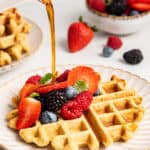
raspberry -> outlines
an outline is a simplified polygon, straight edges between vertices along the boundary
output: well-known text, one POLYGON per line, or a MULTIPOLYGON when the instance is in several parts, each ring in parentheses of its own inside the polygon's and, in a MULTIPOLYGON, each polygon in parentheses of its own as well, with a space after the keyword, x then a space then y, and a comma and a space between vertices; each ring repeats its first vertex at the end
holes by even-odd
POLYGON ((40 79, 41 81, 41 76, 39 75, 34 75, 30 77, 29 77, 26 82, 26 85, 28 83, 35 84, 39 83, 40 79))
POLYGON ((56 78, 57 83, 58 82, 62 82, 67 80, 69 72, 71 71, 69 70, 65 70, 60 76, 56 78))
POLYGON ((78 118, 82 115, 82 111, 79 106, 79 104, 75 101, 70 101, 66 103, 62 106, 60 114, 61 114, 62 118, 68 120, 78 118))
POLYGON ((92 97, 92 93, 91 93, 88 91, 84 91, 80 93, 74 98, 74 102, 75 100, 79 105, 82 111, 86 111, 89 107, 91 103, 93 98, 92 97))
POLYGON ((108 38, 107 45, 108 46, 114 49, 115 50, 119 49, 119 47, 120 49, 123 44, 122 40, 118 37, 116 36, 111 36, 108 38))

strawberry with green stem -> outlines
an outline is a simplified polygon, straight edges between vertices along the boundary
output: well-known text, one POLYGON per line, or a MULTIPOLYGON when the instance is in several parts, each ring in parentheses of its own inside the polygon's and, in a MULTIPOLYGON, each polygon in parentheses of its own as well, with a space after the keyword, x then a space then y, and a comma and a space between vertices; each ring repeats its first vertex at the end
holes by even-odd
POLYGON ((68 47, 70 52, 76 52, 82 49, 88 45, 93 38, 94 34, 93 32, 96 32, 97 30, 96 26, 91 26, 91 27, 85 22, 83 20, 82 16, 79 17, 79 22, 75 22, 70 25, 68 31, 68 47))

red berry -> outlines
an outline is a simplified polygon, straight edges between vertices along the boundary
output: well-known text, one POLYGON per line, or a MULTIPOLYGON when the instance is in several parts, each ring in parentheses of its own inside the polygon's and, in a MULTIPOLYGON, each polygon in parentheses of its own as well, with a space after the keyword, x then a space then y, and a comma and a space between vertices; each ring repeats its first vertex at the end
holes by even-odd
POLYGON ((134 4, 130 4, 130 7, 136 10, 141 11, 149 11, 150 9, 150 3, 132 3, 134 4))
POLYGON ((67 69, 68 70, 66 70, 58 77, 56 79, 57 82, 62 82, 67 80, 69 72, 71 71, 67 69))
POLYGON ((45 93, 47 93, 53 90, 62 89, 67 87, 68 85, 68 84, 66 81, 64 82, 57 83, 45 85, 40 87, 36 89, 36 92, 44 94, 45 93))
POLYGON ((68 81, 67 79, 68 85, 70 85, 71 86, 75 84, 77 82, 75 81, 81 80, 85 81, 88 86, 88 90, 92 93, 95 93, 98 87, 98 82, 100 81, 100 77, 92 68, 85 66, 78 66, 74 68, 70 71, 70 72, 68 76, 68 81))
POLYGON ((86 91, 82 91, 84 92, 79 93, 74 99, 79 105, 82 111, 86 111, 89 107, 93 99, 93 97, 91 93, 92 92, 86 91))
POLYGON ((76 22, 72 24, 71 24, 68 30, 68 43, 69 51, 72 52, 76 52, 87 46, 93 38, 94 34, 91 28, 84 23, 82 22, 76 22))
POLYGON ((61 111, 60 113, 63 119, 69 120, 73 119, 78 118, 82 115, 82 110, 80 108, 79 104, 75 101, 70 101, 66 103, 62 106, 61 111))
POLYGON ((104 0, 88 0, 88 5, 92 8, 101 12, 105 12, 106 8, 106 5, 104 0))
POLYGON ((38 120, 41 112, 41 105, 40 101, 38 101, 32 98, 25 98, 24 100, 20 102, 18 110, 19 110, 18 119, 16 125, 17 130, 18 130, 30 127, 38 120))
POLYGON ((26 85, 28 83, 32 84, 36 84, 39 83, 40 79, 41 81, 41 76, 39 75, 34 75, 30 77, 29 77, 26 82, 26 85))
POLYGON ((122 47, 123 43, 121 39, 117 36, 111 36, 108 38, 107 45, 108 46, 114 49, 115 50, 116 50, 122 47))

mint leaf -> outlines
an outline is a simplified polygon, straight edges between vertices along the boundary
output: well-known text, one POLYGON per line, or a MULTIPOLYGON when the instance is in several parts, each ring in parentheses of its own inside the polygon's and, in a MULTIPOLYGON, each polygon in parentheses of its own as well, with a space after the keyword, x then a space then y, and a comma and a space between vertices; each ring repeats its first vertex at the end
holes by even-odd
POLYGON ((45 74, 41 79, 40 82, 41 84, 45 84, 52 79, 52 74, 50 73, 45 74))
POLYGON ((77 90, 79 93, 83 91, 88 90, 88 85, 85 81, 81 80, 79 80, 75 82, 74 86, 77 90))
POLYGON ((34 98, 40 96, 40 94, 36 92, 34 92, 30 94, 30 97, 34 98))

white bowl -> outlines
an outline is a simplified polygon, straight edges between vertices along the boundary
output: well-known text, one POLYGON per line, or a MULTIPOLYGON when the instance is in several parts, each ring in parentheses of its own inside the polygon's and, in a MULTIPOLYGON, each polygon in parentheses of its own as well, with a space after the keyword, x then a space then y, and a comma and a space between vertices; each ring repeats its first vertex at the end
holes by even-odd
POLYGON ((87 0, 86 0, 86 4, 87 8, 89 11, 89 15, 91 18, 93 22, 97 27, 99 29, 106 32, 113 34, 117 34, 122 35, 134 33, 142 29, 147 25, 150 25, 150 10, 149 12, 145 12, 135 16, 115 16, 104 13, 97 11, 89 6, 87 3, 87 0))

